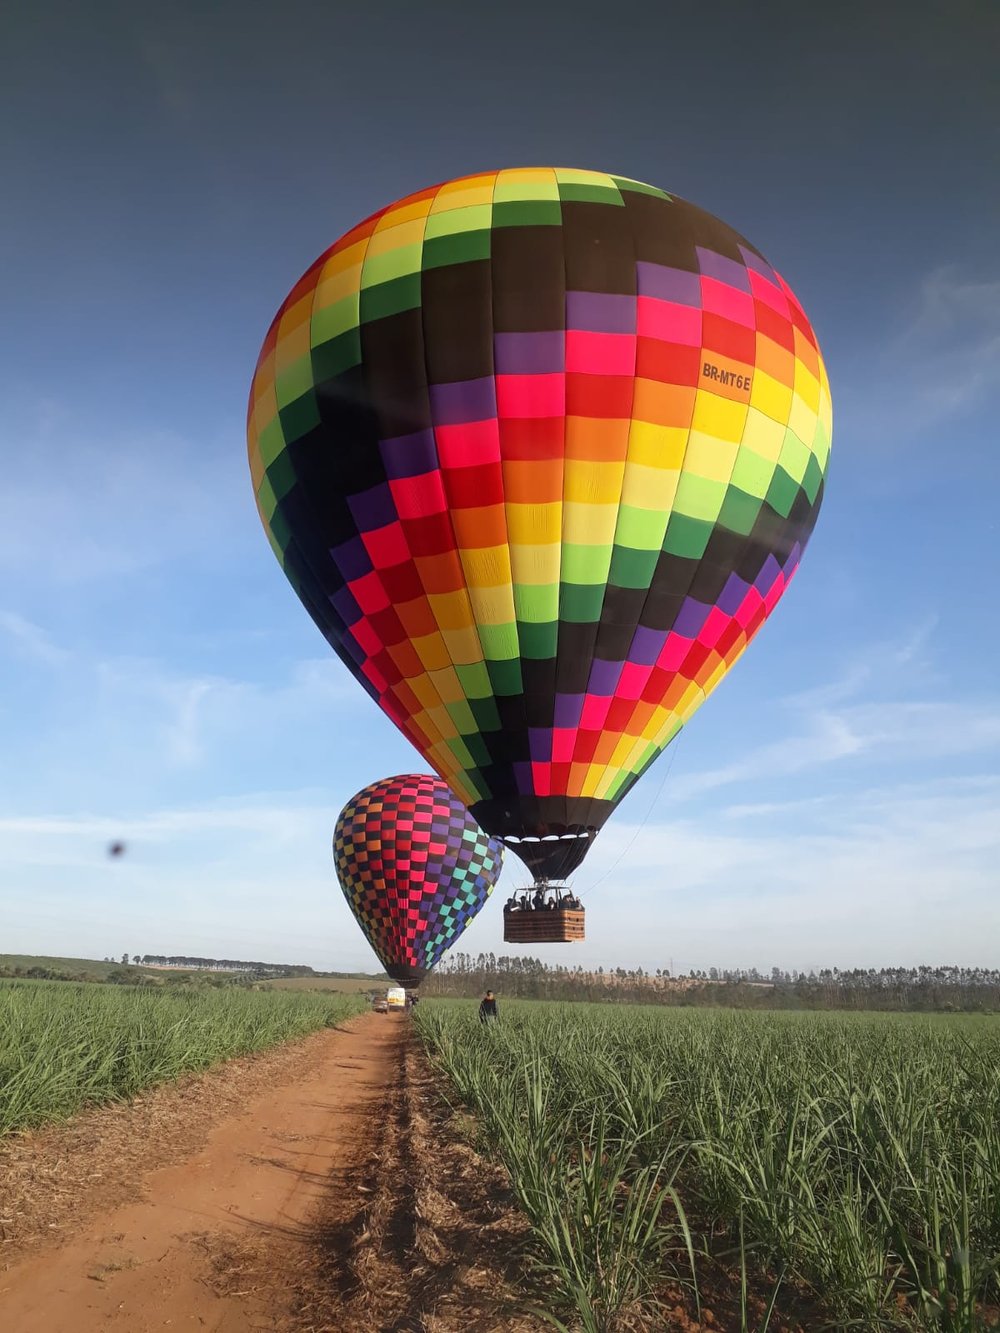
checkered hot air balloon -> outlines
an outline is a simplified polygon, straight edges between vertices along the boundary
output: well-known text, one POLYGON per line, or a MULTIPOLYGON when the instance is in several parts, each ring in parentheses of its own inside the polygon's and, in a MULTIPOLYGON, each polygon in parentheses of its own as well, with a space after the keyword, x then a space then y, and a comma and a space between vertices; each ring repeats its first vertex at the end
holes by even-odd
POLYGON ((292 289, 265 338, 249 398, 249 454, 258 508, 274 550, 293 586, 334 651, 489 833, 509 843, 538 877, 563 877, 579 863, 612 810, 735 663, 779 600, 799 563, 819 511, 831 440, 831 399, 816 336, 788 284, 742 236, 694 205, 638 182, 593 171, 534 168, 484 173, 418 192, 368 218, 327 250, 292 289))
POLYGON ((411 774, 384 779, 363 789, 348 802, 338 818, 334 838, 334 854, 338 877, 347 902, 388 974, 398 982, 416 984, 456 940, 488 899, 502 868, 503 845, 482 832, 459 799, 436 776, 411 774))

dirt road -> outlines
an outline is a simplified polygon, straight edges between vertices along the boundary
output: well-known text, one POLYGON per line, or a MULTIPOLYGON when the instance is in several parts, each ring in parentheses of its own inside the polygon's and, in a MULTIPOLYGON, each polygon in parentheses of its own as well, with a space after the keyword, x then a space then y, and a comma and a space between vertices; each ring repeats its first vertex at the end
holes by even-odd
MULTIPOLYGON (((129 1189, 138 1199, 102 1209, 74 1229, 72 1219, 53 1222, 63 1243, 46 1245, 0 1269, 0 1327, 12 1333, 140 1333, 167 1328, 239 1333, 290 1328, 288 1270, 296 1264, 296 1250, 309 1243, 309 1224, 322 1200, 326 1206, 339 1178, 367 1160, 382 1111, 403 1059, 409 1025, 402 1017, 365 1014, 336 1030, 319 1033, 298 1044, 299 1053, 276 1068, 271 1088, 256 1087, 243 1105, 212 1116, 200 1145, 174 1164, 146 1171, 142 1159, 128 1163, 129 1189)), ((60 1130, 36 1150, 51 1157, 60 1130)), ((150 1153, 162 1152, 162 1144, 149 1142, 150 1153)), ((152 1095, 170 1098, 175 1089, 152 1095)))

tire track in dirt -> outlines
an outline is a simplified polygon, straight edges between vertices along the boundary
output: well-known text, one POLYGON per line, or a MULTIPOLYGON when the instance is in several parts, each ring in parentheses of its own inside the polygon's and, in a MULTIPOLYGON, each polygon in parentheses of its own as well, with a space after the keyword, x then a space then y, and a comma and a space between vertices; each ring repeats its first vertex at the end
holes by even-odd
MULTIPOLYGON (((142 1197, 97 1211, 72 1236, 63 1215, 58 1244, 9 1262, 0 1275, 0 1326, 15 1333, 149 1333, 162 1328, 212 1330, 222 1333, 300 1328, 289 1275, 311 1255, 315 1240, 314 1217, 369 1159, 409 1041, 409 1025, 402 1017, 365 1014, 336 1030, 316 1034, 300 1044, 307 1057, 285 1082, 257 1092, 237 1109, 227 1109, 209 1130, 202 1144, 175 1164, 146 1171, 132 1148, 130 1191, 142 1197)), ((38 1180, 46 1181, 44 1153, 60 1140, 55 1132, 37 1138, 38 1180)), ((119 1133, 128 1133, 128 1108, 106 1108, 119 1133)), ((95 1154, 100 1152, 100 1111, 87 1113, 95 1154)), ((183 1099, 185 1089, 163 1089, 158 1095, 183 1099)), ((150 1154, 155 1164, 160 1148, 150 1143, 150 1154)), ((209 1077, 225 1080, 225 1066, 209 1077)), ((54 1213, 65 1213, 53 1196, 54 1213)), ((86 1179, 85 1162, 76 1173, 86 1179)))

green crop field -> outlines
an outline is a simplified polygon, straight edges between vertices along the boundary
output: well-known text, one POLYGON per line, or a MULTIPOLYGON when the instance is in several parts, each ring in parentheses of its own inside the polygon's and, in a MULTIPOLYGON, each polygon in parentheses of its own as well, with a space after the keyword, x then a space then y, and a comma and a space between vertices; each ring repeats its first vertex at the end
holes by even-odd
POLYGON ((255 992, 240 988, 175 990, 38 981, 0 981, 0 1134, 68 1116, 85 1105, 130 1097, 147 1086, 335 1024, 363 1007, 360 997, 314 993, 255 992))
MULTIPOLYGON (((963 1333, 996 1327, 1000 1257, 1000 1022, 988 1018, 881 1015, 758 1014, 530 1003, 503 1005, 500 1023, 481 1026, 471 1003, 433 1001, 418 1008, 414 1019, 433 1057, 478 1120, 480 1136, 508 1171, 518 1201, 531 1223, 536 1264, 562 1294, 568 1322, 591 1333, 632 1326, 638 1310, 655 1325, 657 1292, 678 1275, 690 1282, 711 1267, 706 1254, 728 1253, 731 1271, 775 1296, 779 1314, 785 1301, 816 1301, 822 1315, 809 1328, 902 1329, 963 1333)), ((750 1317, 743 1299, 742 1329, 764 1332, 770 1315, 750 1317)))

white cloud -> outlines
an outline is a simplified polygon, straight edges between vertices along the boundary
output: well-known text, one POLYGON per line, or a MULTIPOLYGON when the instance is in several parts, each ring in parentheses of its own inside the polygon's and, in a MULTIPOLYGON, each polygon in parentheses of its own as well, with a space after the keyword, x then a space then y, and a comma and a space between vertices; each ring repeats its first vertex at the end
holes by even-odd
POLYGON ((67 660, 68 655, 65 649, 59 647, 45 630, 30 620, 12 611, 0 611, 0 630, 19 654, 27 658, 49 665, 58 665, 67 660))

